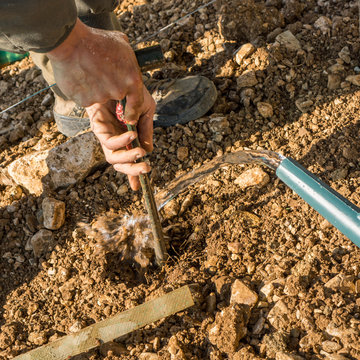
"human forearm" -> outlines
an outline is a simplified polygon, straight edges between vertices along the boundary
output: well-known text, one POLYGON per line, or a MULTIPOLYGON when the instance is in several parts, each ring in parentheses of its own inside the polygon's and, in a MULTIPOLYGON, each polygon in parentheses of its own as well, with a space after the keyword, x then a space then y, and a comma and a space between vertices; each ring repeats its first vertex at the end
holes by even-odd
POLYGON ((32 0, 30 1, 20 0, 14 1, 0 1, 0 47, 5 50, 16 51, 25 51, 46 52, 53 49, 63 42, 65 38, 69 35, 77 19, 77 10, 74 0, 32 0))

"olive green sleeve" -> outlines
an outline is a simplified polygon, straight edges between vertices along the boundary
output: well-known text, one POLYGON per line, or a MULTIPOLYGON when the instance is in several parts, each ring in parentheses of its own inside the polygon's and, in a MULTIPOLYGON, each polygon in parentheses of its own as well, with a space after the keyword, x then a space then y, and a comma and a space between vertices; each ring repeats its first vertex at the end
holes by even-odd
POLYGON ((75 24, 77 17, 77 8, 74 0, 12 0, 14 1, 0 0, 0 49, 8 51, 19 52, 33 51, 43 53, 47 52, 53 49, 63 42, 71 31, 75 24))

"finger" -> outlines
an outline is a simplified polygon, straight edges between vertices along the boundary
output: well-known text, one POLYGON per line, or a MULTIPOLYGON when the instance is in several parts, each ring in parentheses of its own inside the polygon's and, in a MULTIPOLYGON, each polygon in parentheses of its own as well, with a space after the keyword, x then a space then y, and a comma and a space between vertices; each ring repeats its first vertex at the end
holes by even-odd
POLYGON ((145 109, 142 115, 140 116, 137 128, 139 133, 139 140, 142 146, 147 152, 151 152, 153 149, 153 119, 155 111, 156 105, 154 100, 148 92, 144 86, 144 103, 145 109))
POLYGON ((143 87, 142 80, 140 74, 133 79, 132 78, 132 83, 128 91, 126 98, 126 104, 124 116, 126 122, 133 125, 136 124, 139 119, 143 105, 144 101, 143 87))
POLYGON ((138 178, 138 176, 134 176, 128 175, 129 182, 131 189, 135 191, 139 190, 140 186, 139 176, 138 178))
POLYGON ((100 142, 110 150, 115 150, 119 149, 128 145, 137 137, 137 133, 134 131, 128 131, 115 117, 112 112, 111 108, 108 105, 110 104, 104 105, 97 104, 87 108, 91 123, 91 128, 94 133, 98 138, 100 142))
POLYGON ((150 167, 147 163, 143 162, 139 163, 131 163, 115 164, 114 166, 115 170, 116 170, 128 175, 137 176, 150 172, 151 168, 150 167))
POLYGON ((153 117, 147 114, 140 116, 138 128, 139 136, 139 140, 141 145, 146 151, 147 152, 151 152, 153 149, 153 117))
POLYGON ((133 131, 126 132, 120 135, 110 136, 112 135, 106 132, 103 133, 94 131, 100 142, 110 150, 114 151, 122 148, 132 143, 133 140, 137 137, 137 133, 133 131))
POLYGON ((111 151, 107 154, 106 155, 106 160, 111 164, 116 165, 114 164, 132 163, 146 155, 146 153, 144 149, 138 147, 138 148, 133 149, 129 150, 123 150, 111 151))

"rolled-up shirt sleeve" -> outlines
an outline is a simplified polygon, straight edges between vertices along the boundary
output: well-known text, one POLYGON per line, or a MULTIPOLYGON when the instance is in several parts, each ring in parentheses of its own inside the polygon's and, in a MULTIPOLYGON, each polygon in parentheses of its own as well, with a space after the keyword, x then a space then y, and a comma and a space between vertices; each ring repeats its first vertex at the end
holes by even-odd
POLYGON ((77 16, 77 8, 74 0, 14 0, 12 1, 0 0, 0 49, 8 51, 19 52, 33 51, 43 53, 50 51, 62 43, 70 33, 76 22, 77 16))

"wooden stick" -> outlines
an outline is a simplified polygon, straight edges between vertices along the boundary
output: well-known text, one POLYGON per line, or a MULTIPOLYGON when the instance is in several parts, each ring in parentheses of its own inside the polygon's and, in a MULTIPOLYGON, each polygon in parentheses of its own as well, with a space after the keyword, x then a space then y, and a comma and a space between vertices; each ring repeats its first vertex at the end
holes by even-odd
MULTIPOLYGON (((164 239, 161 223, 154 196, 154 193, 150 181, 148 174, 144 174, 139 176, 140 182, 142 189, 144 197, 145 203, 145 207, 147 211, 149 216, 153 234, 154 240, 154 250, 155 254, 156 262, 158 266, 162 267, 166 261, 167 255, 164 239)), ((132 143, 132 147, 142 147, 137 137, 132 143)), ((128 131, 136 131, 136 126, 132 125, 127 125, 128 131)))
POLYGON ((147 302, 134 308, 118 314, 112 317, 95 324, 89 326, 76 333, 68 335, 53 342, 15 357, 16 360, 64 360, 99 346, 99 343, 103 343, 108 342, 127 334, 144 326, 150 324, 163 318, 184 310, 194 305, 190 289, 187 285, 160 297, 147 302))

